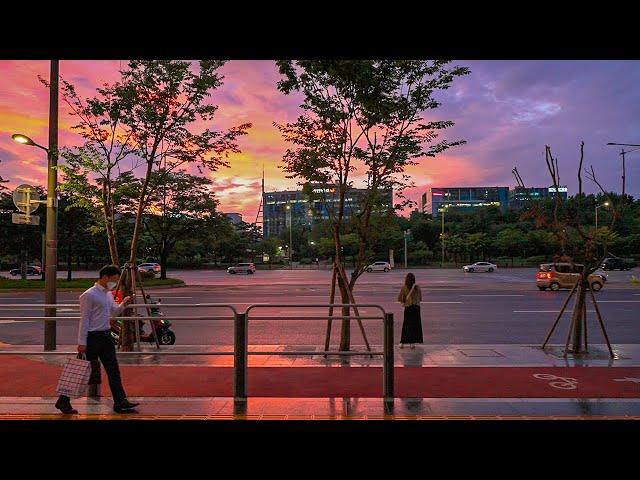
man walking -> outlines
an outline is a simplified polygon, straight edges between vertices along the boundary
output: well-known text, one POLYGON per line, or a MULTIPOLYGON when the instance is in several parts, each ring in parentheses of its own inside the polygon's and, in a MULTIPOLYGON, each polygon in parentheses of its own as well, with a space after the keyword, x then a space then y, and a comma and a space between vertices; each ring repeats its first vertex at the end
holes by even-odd
MULTIPOLYGON (((80 314, 81 318, 78 335, 78 353, 86 353, 86 357, 92 364, 92 378, 100 378, 100 368, 99 359, 106 371, 114 403, 114 410, 119 413, 124 413, 139 405, 139 403, 128 402, 122 383, 114 344, 111 337, 110 328, 110 317, 119 315, 124 308, 130 301, 132 297, 125 297, 119 306, 115 301, 111 291, 117 284, 120 274, 120 269, 113 264, 102 268, 99 274, 99 279, 94 286, 85 291, 80 297, 80 314)), ((78 414, 77 410, 73 409, 69 397, 61 395, 54 406, 66 414, 78 414)))

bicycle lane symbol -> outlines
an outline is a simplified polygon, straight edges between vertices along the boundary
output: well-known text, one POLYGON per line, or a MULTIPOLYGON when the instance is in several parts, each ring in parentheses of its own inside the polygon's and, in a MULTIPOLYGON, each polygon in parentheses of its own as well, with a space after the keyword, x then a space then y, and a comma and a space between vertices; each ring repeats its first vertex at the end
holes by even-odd
POLYGON ((578 383, 577 379, 569 377, 560 377, 555 375, 549 374, 533 374, 534 377, 541 380, 550 380, 549 385, 554 388, 568 390, 577 388, 578 383))

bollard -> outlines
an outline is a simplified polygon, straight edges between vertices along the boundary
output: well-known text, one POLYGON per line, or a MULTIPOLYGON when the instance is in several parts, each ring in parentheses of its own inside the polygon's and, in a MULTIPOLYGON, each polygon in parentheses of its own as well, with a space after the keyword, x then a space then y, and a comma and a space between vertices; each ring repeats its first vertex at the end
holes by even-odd
POLYGON ((248 356, 247 317, 246 313, 237 313, 234 319, 234 404, 243 403, 247 402, 247 374, 248 356))
POLYGON ((384 318, 384 346, 383 369, 383 391, 385 407, 393 407, 394 397, 394 341, 393 318, 393 313, 385 313, 384 318))

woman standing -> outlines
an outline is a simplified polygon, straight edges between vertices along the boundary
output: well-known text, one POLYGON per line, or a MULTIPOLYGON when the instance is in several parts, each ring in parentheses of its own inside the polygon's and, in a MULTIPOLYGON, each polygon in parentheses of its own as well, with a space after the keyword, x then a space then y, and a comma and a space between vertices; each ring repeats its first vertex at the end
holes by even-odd
POLYGON ((416 283, 414 273, 408 273, 405 279, 405 283, 398 297, 398 301, 404 305, 404 318, 401 335, 400 348, 404 348, 404 344, 410 344, 410 348, 415 348, 415 343, 423 343, 423 339, 420 308, 421 296, 421 289, 416 283))

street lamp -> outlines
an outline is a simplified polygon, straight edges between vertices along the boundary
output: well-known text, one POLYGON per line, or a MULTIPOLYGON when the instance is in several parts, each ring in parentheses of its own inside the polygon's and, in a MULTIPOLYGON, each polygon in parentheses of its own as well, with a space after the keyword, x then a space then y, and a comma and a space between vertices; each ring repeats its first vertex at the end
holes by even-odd
POLYGON ((290 269, 292 269, 292 245, 293 247, 292 238, 292 212, 291 205, 287 203, 286 208, 287 212, 288 210, 289 216, 289 226, 290 234, 289 253, 290 265, 290 269))
POLYGON ((609 202, 605 202, 601 205, 596 205, 595 208, 595 228, 597 231, 598 227, 598 209, 603 207, 605 206, 609 206, 609 202))
POLYGON ((442 204, 441 209, 441 221, 442 219, 441 228, 441 267, 442 269, 444 265, 445 255, 445 247, 444 243, 445 225, 445 214, 446 206, 442 204))
MULTIPOLYGON (((625 195, 626 174, 625 159, 625 154, 633 152, 640 149, 640 148, 636 148, 632 150, 626 151, 622 148, 620 154, 622 158, 622 165, 623 169, 622 178, 622 195, 625 195)), ((608 142, 607 145, 625 146, 636 147, 640 147, 640 145, 636 144, 628 144, 622 143, 608 142)))
POLYGON ((18 143, 31 146, 35 146, 47 152, 48 154, 49 150, 45 147, 40 145, 35 142, 29 137, 25 135, 21 134, 14 134, 13 133, 12 138, 14 142, 18 143))
MULTIPOLYGON (((47 152, 48 162, 48 181, 47 185, 46 222, 45 281, 45 304, 52 305, 56 304, 57 252, 57 169, 58 147, 58 110, 59 60, 50 60, 50 80, 49 131, 48 148, 39 145, 26 135, 19 134, 12 135, 12 139, 18 143, 39 148, 47 152)), ((46 320, 44 334, 44 350, 56 350, 56 321, 46 320)), ((57 312, 55 308, 45 308, 45 317, 55 317, 57 312)))

